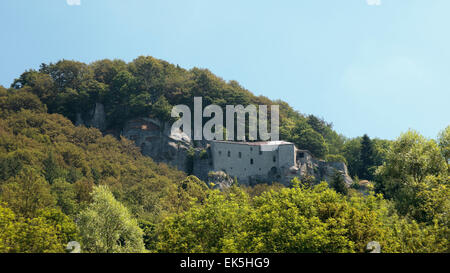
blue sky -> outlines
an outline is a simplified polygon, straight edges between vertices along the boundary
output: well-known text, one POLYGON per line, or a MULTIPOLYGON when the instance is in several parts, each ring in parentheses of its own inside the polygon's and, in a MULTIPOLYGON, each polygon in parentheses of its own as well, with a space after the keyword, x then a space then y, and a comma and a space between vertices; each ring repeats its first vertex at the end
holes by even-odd
POLYGON ((450 0, 294 0, 290 1, 240 0, 55 0, 1 0, 0 5, 0 85, 9 86, 25 69, 38 68, 40 63, 55 62, 63 58, 89 62, 105 58, 117 58, 129 61, 140 55, 150 55, 187 68, 198 67, 207 68, 226 80, 236 80, 255 94, 288 101, 296 110, 306 114, 315 114, 334 124, 335 130, 351 138, 366 133, 373 137, 393 139, 410 127, 430 138, 450 124, 450 15, 450 0))

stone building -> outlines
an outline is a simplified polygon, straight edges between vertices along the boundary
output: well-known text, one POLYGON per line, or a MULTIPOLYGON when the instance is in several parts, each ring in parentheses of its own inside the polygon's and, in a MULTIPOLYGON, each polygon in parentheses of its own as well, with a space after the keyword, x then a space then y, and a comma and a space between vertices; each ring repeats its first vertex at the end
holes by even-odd
POLYGON ((281 180, 291 167, 296 165, 296 160, 295 147, 293 143, 282 141, 252 142, 212 141, 210 146, 211 152, 212 167, 213 171, 222 171, 232 177, 236 177, 240 183, 248 184, 252 184, 256 183, 260 180, 270 181, 281 180))
POLYGON ((237 179, 239 183, 252 185, 260 183, 280 182, 288 186, 294 177, 302 178, 310 178, 316 181, 330 180, 336 172, 341 173, 347 185, 349 185, 353 182, 349 175, 345 163, 341 162, 328 162, 314 158, 312 154, 307 150, 297 149, 293 143, 284 141, 250 142, 212 141, 210 144, 211 163, 212 171, 217 172, 221 171, 232 177, 237 179))

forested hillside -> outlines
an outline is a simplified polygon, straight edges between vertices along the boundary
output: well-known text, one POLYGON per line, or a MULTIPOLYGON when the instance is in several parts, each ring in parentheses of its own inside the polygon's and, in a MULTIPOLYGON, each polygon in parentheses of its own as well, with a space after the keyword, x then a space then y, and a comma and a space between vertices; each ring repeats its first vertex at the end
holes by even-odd
POLYGON ((62 252, 68 241, 78 240, 85 252, 362 252, 369 241, 379 241, 384 252, 448 252, 450 197, 449 165, 450 127, 445 128, 436 140, 427 139, 414 131, 406 132, 394 141, 371 139, 366 135, 359 138, 347 139, 334 131, 330 123, 311 115, 306 116, 292 109, 287 103, 256 96, 235 82, 226 82, 204 69, 187 70, 151 57, 140 57, 129 63, 118 60, 104 60, 88 64, 65 60, 52 64, 42 64, 39 71, 27 70, 7 89, 0 86, 0 252, 62 252), (77 113, 86 113, 98 102, 105 104, 107 130, 117 130, 130 118, 151 116, 169 120, 172 105, 193 103, 193 96, 202 96, 205 104, 280 105, 280 138, 294 142, 298 147, 310 150, 317 158, 346 161, 356 182, 360 179, 370 180, 376 188, 363 190, 358 182, 350 189, 342 188, 337 178, 329 187, 326 183, 311 185, 305 181, 294 180, 288 189, 279 185, 259 185, 251 189, 236 185, 222 192, 210 188, 206 183, 142 155, 132 141, 103 134, 97 129, 74 125, 77 113))
POLYGON ((215 104, 223 107, 227 105, 246 105, 250 104, 263 105, 280 104, 281 139, 294 141, 301 148, 309 149, 316 156, 324 158, 329 154, 337 154, 342 150, 344 138, 333 131, 330 124, 314 116, 304 116, 290 107, 287 103, 280 101, 274 101, 262 96, 256 96, 242 87, 235 81, 226 82, 206 69, 195 68, 188 70, 151 57, 140 57, 129 63, 118 60, 101 60, 88 65, 80 62, 63 60, 53 64, 42 64, 39 71, 30 70, 22 74, 11 86, 15 89, 25 89, 37 95, 48 108, 49 113, 59 113, 75 122, 77 113, 86 113, 93 108, 96 102, 105 104, 107 126, 106 130, 122 128, 124 122, 133 117, 156 116, 161 119, 169 119, 171 110, 173 105, 181 104, 192 106, 194 96, 202 96, 204 105, 215 104))

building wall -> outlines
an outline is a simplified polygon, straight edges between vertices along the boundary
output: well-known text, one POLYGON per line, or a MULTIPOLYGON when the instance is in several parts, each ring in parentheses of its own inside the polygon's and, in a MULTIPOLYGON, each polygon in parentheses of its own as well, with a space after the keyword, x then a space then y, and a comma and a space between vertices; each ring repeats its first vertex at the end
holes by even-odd
POLYGON ((274 174, 272 173, 281 174, 282 169, 287 169, 290 167, 295 165, 295 159, 294 144, 287 144, 279 145, 277 149, 271 150, 261 149, 261 145, 252 145, 235 143, 219 142, 211 142, 211 153, 214 171, 223 171, 232 177, 237 177, 240 183, 248 183, 251 177, 267 177, 274 174))
POLYGON ((278 150, 279 164, 279 168, 282 170, 288 170, 290 167, 295 166, 296 159, 295 158, 296 154, 295 153, 295 148, 294 144, 286 144, 278 146, 278 150))

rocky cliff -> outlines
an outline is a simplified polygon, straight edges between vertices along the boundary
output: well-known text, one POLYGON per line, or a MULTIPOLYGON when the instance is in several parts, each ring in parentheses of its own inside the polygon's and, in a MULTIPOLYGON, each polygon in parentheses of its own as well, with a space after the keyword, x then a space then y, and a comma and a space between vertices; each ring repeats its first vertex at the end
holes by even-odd
MULTIPOLYGON (((211 173, 212 167, 212 162, 208 143, 204 141, 194 143, 187 135, 180 131, 172 131, 170 124, 162 122, 156 119, 141 117, 127 121, 120 132, 113 132, 116 136, 121 135, 135 142, 143 154, 151 157, 158 162, 163 162, 173 166, 187 173, 196 175, 200 179, 218 184, 222 187, 229 184, 233 181, 224 174, 217 174, 211 173), (218 181, 223 177, 227 177, 222 181, 218 181)), ((348 173, 347 166, 342 162, 326 162, 322 160, 315 159, 308 151, 296 149, 296 156, 297 160, 296 165, 287 170, 277 178, 278 182, 288 185, 290 180, 295 177, 311 180, 316 182, 321 181, 329 181, 336 172, 341 173, 346 184, 350 186, 353 182, 348 173)), ((98 128, 105 133, 106 123, 104 106, 100 103, 96 103, 95 108, 88 113, 77 113, 77 117, 76 124, 98 128)), ((274 179, 264 178, 255 179, 252 184, 264 182, 273 182, 274 179)))

